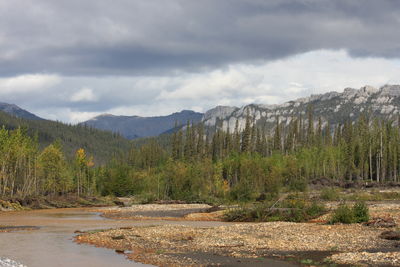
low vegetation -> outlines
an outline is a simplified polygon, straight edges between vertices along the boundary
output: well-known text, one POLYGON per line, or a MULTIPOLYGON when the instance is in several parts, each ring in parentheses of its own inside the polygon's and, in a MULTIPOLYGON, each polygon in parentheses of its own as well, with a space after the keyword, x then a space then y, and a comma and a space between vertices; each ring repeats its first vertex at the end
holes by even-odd
POLYGON ((308 200, 300 198, 293 198, 280 201, 269 201, 261 203, 253 204, 231 209, 226 212, 223 219, 227 221, 246 222, 267 222, 276 221, 299 222, 306 222, 312 219, 314 219, 326 213, 326 209, 324 205, 308 200))
POLYGON ((332 224, 339 223, 349 224, 354 223, 368 222, 369 220, 369 211, 368 206, 364 203, 366 202, 357 202, 351 207, 344 203, 342 204, 336 209, 333 212, 329 222, 332 224))
POLYGON ((385 191, 381 192, 377 190, 373 190, 369 191, 363 190, 364 191, 359 190, 361 191, 357 191, 347 195, 345 199, 347 200, 356 201, 374 201, 395 200, 400 200, 400 192, 394 191, 389 191, 385 192, 385 191))
POLYGON ((323 188, 320 193, 320 198, 323 200, 332 201, 336 201, 340 199, 340 190, 337 188, 329 187, 325 187, 327 188, 323 188))

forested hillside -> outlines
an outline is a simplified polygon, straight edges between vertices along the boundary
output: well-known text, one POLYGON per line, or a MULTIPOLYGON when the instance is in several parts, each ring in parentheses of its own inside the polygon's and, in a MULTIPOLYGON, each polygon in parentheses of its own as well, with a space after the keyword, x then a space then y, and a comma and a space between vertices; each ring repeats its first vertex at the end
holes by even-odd
POLYGON ((82 125, 69 125, 59 122, 44 120, 30 120, 16 117, 0 111, 0 126, 3 126, 7 129, 13 129, 22 128, 30 137, 34 137, 38 139, 38 145, 42 148, 56 141, 59 141, 67 158, 73 157, 76 150, 82 147, 89 154, 94 156, 96 162, 104 162, 110 158, 115 153, 128 150, 131 142, 117 134, 95 129, 82 125))

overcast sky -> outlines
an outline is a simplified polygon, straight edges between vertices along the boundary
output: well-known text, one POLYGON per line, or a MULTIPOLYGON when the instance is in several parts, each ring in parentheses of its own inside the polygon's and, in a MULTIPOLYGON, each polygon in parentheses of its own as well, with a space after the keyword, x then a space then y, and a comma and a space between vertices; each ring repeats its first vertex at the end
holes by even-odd
POLYGON ((281 0, 275 1, 253 0, 84 0, 0 0, 0 102, 14 103, 42 117, 75 123, 102 113, 151 116, 167 114, 185 109, 204 111, 217 105, 232 105, 239 106, 250 103, 274 104, 317 93, 342 90, 346 87, 360 87, 367 84, 378 87, 387 84, 400 84, 400 1, 352 0, 281 0))

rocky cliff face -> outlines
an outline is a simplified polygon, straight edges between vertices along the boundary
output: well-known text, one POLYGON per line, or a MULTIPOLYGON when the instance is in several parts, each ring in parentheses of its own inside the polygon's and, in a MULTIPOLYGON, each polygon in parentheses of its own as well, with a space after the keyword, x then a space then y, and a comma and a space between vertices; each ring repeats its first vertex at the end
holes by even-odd
POLYGON ((217 107, 206 112, 202 119, 205 125, 212 128, 221 128, 226 131, 228 128, 232 131, 235 127, 237 120, 239 129, 243 131, 248 113, 256 125, 265 126, 271 130, 275 125, 277 116, 281 122, 288 125, 293 118, 301 116, 306 120, 306 113, 309 106, 313 107, 314 117, 316 120, 320 117, 324 123, 330 122, 333 125, 344 122, 348 120, 355 121, 362 113, 368 113, 374 117, 395 118, 400 114, 400 85, 386 85, 378 89, 370 86, 366 86, 359 89, 347 88, 341 93, 335 92, 331 92, 299 99, 278 105, 269 105, 251 104, 240 108, 232 107, 217 107))
POLYGON ((195 123, 200 122, 204 114, 188 110, 184 110, 167 116, 150 117, 128 116, 117 116, 109 114, 104 114, 82 123, 95 128, 119 133, 123 136, 129 139, 133 139, 141 137, 147 137, 156 136, 166 132, 171 131, 175 126, 175 122, 179 125, 184 125, 189 121, 195 123))

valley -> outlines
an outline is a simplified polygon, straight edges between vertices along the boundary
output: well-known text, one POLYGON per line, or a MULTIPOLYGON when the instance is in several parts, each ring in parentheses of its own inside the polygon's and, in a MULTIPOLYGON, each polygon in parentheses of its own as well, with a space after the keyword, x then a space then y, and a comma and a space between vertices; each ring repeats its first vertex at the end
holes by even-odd
POLYGON ((400 0, 278 0, 274 1, 246 0, 153 0, 149 1, 49 0, 0 1, 0 267, 294 267, 392 267, 400 265, 400 0))

